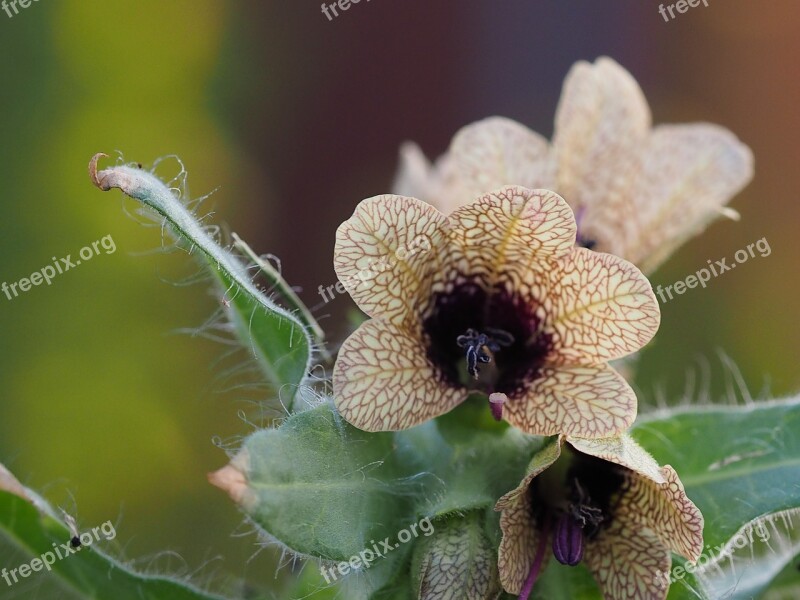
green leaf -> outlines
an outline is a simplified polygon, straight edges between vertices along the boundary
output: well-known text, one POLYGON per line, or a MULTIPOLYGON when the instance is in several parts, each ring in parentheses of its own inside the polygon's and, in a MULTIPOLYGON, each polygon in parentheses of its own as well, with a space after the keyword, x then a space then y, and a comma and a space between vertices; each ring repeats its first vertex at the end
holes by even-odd
POLYGON ((680 558, 673 566, 671 577, 673 582, 669 595, 669 600, 715 600, 720 597, 729 600, 748 600, 755 598, 777 600, 783 597, 794 600, 799 597, 800 585, 800 573, 792 562, 800 549, 800 508, 760 517, 742 527, 735 535, 719 548, 708 547, 696 565, 691 565, 680 558))
POLYGON ((783 572, 773 580, 769 588, 763 595, 763 600, 795 600, 800 597, 800 561, 793 561, 788 563, 783 572))
POLYGON ((245 266, 240 260, 217 243, 195 217, 162 181, 152 174, 139 168, 123 165, 111 167, 97 172, 97 163, 102 153, 92 158, 89 167, 90 176, 94 184, 103 191, 116 188, 153 210, 164 219, 170 230, 190 253, 197 253, 202 262, 215 277, 225 296, 225 311, 232 323, 243 346, 251 352, 269 381, 280 390, 282 400, 290 408, 301 384, 310 369, 312 341, 309 331, 299 318, 276 304, 260 291, 252 282, 245 266))
POLYGON ((690 497, 705 515, 704 539, 707 546, 716 547, 726 542, 744 525, 763 515, 800 506, 800 398, 779 401, 761 402, 742 407, 719 406, 681 408, 643 417, 634 425, 633 436, 662 464, 670 464, 676 469, 690 497))
MULTIPOLYGON (((679 578, 673 578, 667 597, 668 600, 716 600, 709 597, 697 580, 694 574, 683 572, 679 578)), ((677 556, 673 556, 673 562, 672 567, 673 571, 678 567, 682 567, 687 564, 685 560, 677 556)))
POLYGON ((426 494, 426 482, 433 478, 416 470, 416 463, 401 461, 395 433, 370 433, 359 430, 342 420, 331 404, 327 403, 307 411, 290 416, 279 428, 262 430, 250 435, 230 465, 211 475, 211 481, 229 492, 258 527, 296 554, 322 560, 318 565, 308 564, 309 569, 318 569, 326 586, 336 586, 346 597, 355 600, 381 600, 404 597, 412 590, 408 580, 408 558, 417 540, 428 536, 430 521, 419 518, 416 511, 417 499, 426 494))
POLYGON ((484 531, 483 514, 477 510, 464 515, 453 515, 436 521, 434 534, 416 545, 412 574, 415 579, 419 600, 494 600, 501 590, 498 577, 496 552, 484 531))
MULTIPOLYGON (((700 560, 694 574, 702 591, 711 599, 723 597, 732 600, 745 600, 761 596, 800 551, 800 507, 761 517, 743 526, 722 548, 707 549, 708 561, 700 560)), ((800 574, 795 571, 786 578, 800 586, 800 574)))
POLYGON ((263 531, 297 554, 321 559, 328 573, 327 584, 345 586, 348 598, 390 598, 411 591, 409 566, 405 564, 408 554, 428 537, 422 524, 436 517, 459 519, 474 510, 482 513, 483 537, 491 548, 500 540, 496 514, 492 509, 498 497, 518 484, 533 448, 542 441, 508 427, 472 429, 472 446, 466 442, 474 410, 465 411, 462 424, 432 422, 397 433, 366 433, 344 422, 329 402, 310 410, 292 415, 277 429, 261 430, 249 436, 230 464, 209 477, 214 484, 225 489, 263 531), (333 568, 378 547, 382 555, 368 561, 370 567, 350 569, 357 577, 334 575, 333 568), (408 541, 398 538, 402 530, 413 532, 408 541), (385 551, 384 541, 394 546, 390 553, 385 551))
POLYGON ((19 568, 23 564, 2 564, 4 576, 9 580, 0 579, 0 589, 10 587, 9 593, 13 595, 14 586, 21 593, 25 584, 32 584, 38 578, 49 578, 71 598, 130 600, 223 600, 223 597, 199 590, 188 583, 175 578, 140 574, 114 559, 101 549, 102 544, 116 536, 116 531, 105 523, 93 538, 90 531, 78 532, 92 537, 92 544, 87 543, 71 554, 62 545, 68 545, 72 535, 71 531, 48 504, 33 492, 21 487, 0 464, 0 532, 19 552, 28 566, 39 568, 34 572, 28 571, 28 577, 22 578, 19 568), (49 563, 49 570, 43 565, 49 563), (20 582, 14 582, 15 576, 20 582))
POLYGON ((543 438, 527 435, 518 430, 496 422, 491 417, 485 399, 476 399, 471 399, 447 414, 433 421, 397 434, 397 446, 403 462, 415 462, 430 475, 426 480, 428 491, 417 507, 418 514, 437 518, 453 513, 464 514, 472 510, 490 509, 502 495, 516 487, 523 477, 530 457, 543 442, 543 438))
POLYGON ((571 567, 563 565, 550 557, 545 569, 535 584, 531 600, 601 600, 602 596, 597 585, 586 567, 582 565, 571 567))
POLYGON ((679 560, 674 566, 670 600, 725 597, 733 599, 757 597, 800 551, 800 528, 778 523, 800 523, 800 414, 800 398, 762 402, 739 407, 719 406, 677 408, 643 417, 634 425, 634 437, 663 464, 671 464, 679 474, 688 494, 705 515, 704 552, 692 574, 684 574, 685 563, 679 560), (771 542, 763 543, 755 533, 765 531, 771 535, 771 542), (732 558, 726 555, 733 549, 732 558))
POLYGON ((314 565, 309 565, 303 571, 296 583, 288 593, 288 598, 299 600, 416 600, 416 596, 412 594, 412 586, 408 581, 407 570, 397 568, 397 565, 393 565, 394 579, 379 589, 373 591, 364 583, 363 579, 349 577, 337 585, 326 582, 314 565))
POLYGON ((393 434, 367 434, 342 420, 328 403, 314 409, 290 416, 279 428, 258 431, 247 438, 235 463, 242 465, 246 481, 247 493, 242 503, 245 510, 260 527, 297 553, 336 562, 345 561, 373 547, 373 541, 392 538, 413 520, 410 498, 419 487, 402 468, 393 452, 393 434))
POLYGON ((417 600, 417 597, 409 580, 407 577, 403 577, 398 580, 391 583, 370 595, 368 600, 417 600))
MULTIPOLYGON (((235 248, 241 251, 259 270, 271 285, 275 288, 294 311, 296 316, 313 336, 313 340, 317 344, 321 351, 325 352, 324 345, 324 332, 308 308, 278 270, 265 258, 256 254, 245 241, 240 238, 235 232, 231 234, 235 248)), ((326 359, 330 357, 326 353, 326 359)))

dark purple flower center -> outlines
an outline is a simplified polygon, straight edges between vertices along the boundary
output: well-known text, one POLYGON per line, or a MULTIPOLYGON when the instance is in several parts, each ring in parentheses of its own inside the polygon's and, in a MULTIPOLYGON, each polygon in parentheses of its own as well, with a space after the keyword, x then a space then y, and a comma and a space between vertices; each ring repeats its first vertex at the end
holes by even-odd
POLYGON ((478 282, 468 280, 456 285, 450 290, 435 294, 431 307, 423 321, 423 327, 427 340, 427 355, 450 385, 474 388, 488 393, 497 392, 512 396, 536 377, 551 346, 551 336, 541 333, 540 318, 535 315, 536 308, 518 294, 508 292, 503 286, 487 292, 478 282))
POLYGON ((533 480, 529 489, 534 519, 540 542, 531 571, 524 588, 527 598, 538 575, 543 556, 547 549, 547 540, 552 533, 552 551, 556 560, 565 565, 576 566, 583 559, 587 541, 594 539, 600 531, 609 526, 613 518, 614 507, 613 503, 626 480, 626 469, 613 463, 572 450, 570 458, 571 462, 562 479, 555 481, 547 479, 547 472, 533 480), (552 489, 554 482, 558 489, 552 489))

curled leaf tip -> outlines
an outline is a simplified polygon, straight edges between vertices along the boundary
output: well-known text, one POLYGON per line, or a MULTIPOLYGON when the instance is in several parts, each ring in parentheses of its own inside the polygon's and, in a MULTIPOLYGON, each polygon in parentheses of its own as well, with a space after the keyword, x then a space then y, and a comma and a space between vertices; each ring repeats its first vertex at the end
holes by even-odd
POLYGON ((106 154, 101 152, 94 155, 90 160, 88 168, 90 179, 95 186, 104 191, 110 189, 105 183, 105 177, 102 176, 102 172, 98 177, 97 166, 98 160, 109 156, 106 154))

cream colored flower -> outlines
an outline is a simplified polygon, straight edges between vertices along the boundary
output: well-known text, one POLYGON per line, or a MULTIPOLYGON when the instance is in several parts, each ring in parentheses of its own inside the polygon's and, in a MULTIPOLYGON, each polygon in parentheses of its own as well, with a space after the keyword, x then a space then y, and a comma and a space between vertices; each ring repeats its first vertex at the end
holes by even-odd
POLYGON ((551 554, 562 564, 574 566, 583 561, 594 577, 606 600, 664 600, 669 587, 663 575, 670 571, 672 551, 692 561, 697 560, 703 548, 703 516, 686 495, 676 472, 669 466, 661 467, 627 435, 607 439, 589 440, 559 437, 548 442, 532 459, 527 474, 518 487, 501 498, 495 508, 501 515, 502 540, 499 550, 499 571, 503 589, 526 600, 551 554))
POLYGON ((589 438, 610 436, 627 428, 636 416, 636 397, 627 382, 606 363, 638 350, 654 336, 661 316, 649 283, 637 268, 621 258, 575 246, 576 225, 570 207, 554 192, 509 186, 484 196, 446 216, 427 203, 413 198, 387 195, 364 200, 337 232, 334 265, 338 276, 361 309, 372 317, 347 339, 340 350, 333 374, 334 400, 343 417, 361 429, 373 431, 406 429, 449 411, 476 391, 491 396, 495 414, 528 433, 547 435, 562 433, 589 438), (371 279, 360 282, 355 275, 377 261, 386 266, 371 279), (413 244, 430 249, 425 252, 396 252, 413 244))
POLYGON ((638 84, 626 70, 609 58, 600 58, 593 64, 582 62, 575 64, 566 78, 556 115, 553 143, 508 118, 492 117, 463 128, 453 139, 449 152, 432 166, 414 144, 405 144, 401 151, 401 165, 395 185, 399 192, 431 202, 446 214, 488 191, 509 184, 551 189, 563 196, 575 212, 579 228, 578 243, 628 259, 647 273, 654 270, 682 243, 703 231, 719 215, 737 218, 739 214, 725 206, 753 177, 753 153, 725 128, 706 123, 652 126, 649 107, 638 84))

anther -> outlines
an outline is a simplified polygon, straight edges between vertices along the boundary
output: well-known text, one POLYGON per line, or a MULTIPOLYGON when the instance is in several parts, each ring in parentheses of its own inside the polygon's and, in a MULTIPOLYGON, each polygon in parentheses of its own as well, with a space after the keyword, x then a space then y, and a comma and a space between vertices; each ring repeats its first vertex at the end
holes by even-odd
POLYGON ((482 333, 469 327, 465 334, 458 336, 456 342, 459 347, 466 350, 467 367, 469 374, 477 380, 479 373, 478 365, 491 362, 493 353, 497 352, 503 347, 510 346, 514 341, 513 336, 503 330, 491 328, 486 329, 487 333, 482 333))

